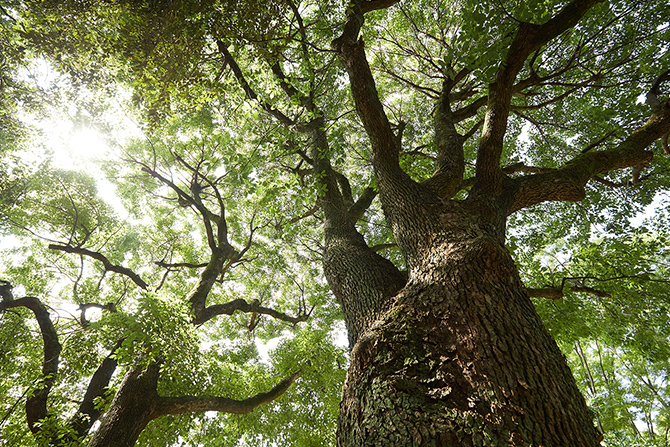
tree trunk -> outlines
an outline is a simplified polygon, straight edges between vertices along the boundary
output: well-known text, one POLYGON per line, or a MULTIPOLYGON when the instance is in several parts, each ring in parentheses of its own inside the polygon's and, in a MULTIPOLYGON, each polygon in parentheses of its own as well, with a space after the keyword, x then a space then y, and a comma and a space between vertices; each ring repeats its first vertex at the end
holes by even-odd
POLYGON ((105 413, 100 426, 89 443, 87 447, 130 447, 134 446, 141 432, 152 419, 158 397, 157 390, 157 382, 160 368, 158 364, 152 363, 147 368, 137 367, 130 370, 124 378, 109 408, 105 413))
POLYGON ((416 207, 411 221, 396 220, 395 225, 406 246, 404 250, 410 263, 409 282, 395 297, 393 307, 362 335, 352 350, 351 362, 341 404, 338 431, 338 446, 507 446, 582 447, 599 445, 598 432, 562 354, 544 327, 522 285, 511 256, 503 246, 498 225, 487 225, 483 219, 475 220, 473 211, 465 212, 452 203, 449 211, 443 206, 416 207))

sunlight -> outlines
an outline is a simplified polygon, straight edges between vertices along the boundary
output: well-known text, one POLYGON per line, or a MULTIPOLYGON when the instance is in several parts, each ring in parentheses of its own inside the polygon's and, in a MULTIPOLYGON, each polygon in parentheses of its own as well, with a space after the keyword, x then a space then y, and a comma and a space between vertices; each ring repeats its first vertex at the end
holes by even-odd
POLYGON ((76 161, 80 161, 84 162, 94 160, 103 156, 110 149, 101 135, 96 131, 92 129, 82 129, 70 133, 69 138, 65 143, 69 155, 76 161))

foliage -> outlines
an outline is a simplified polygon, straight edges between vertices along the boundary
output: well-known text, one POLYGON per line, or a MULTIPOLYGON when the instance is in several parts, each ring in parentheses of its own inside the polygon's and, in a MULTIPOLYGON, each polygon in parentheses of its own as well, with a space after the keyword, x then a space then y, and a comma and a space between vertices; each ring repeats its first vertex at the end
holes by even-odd
MULTIPOLYGON (((334 2, 175 1, 32 1, 7 3, 1 10, 0 99, 0 231, 8 245, 0 251, 0 276, 49 303, 63 347, 61 368, 52 395, 50 423, 63 424, 77 409, 70 396, 82 396, 89 378, 119 339, 124 341, 114 355, 120 366, 109 387, 117 388, 125 372, 137 365, 161 362, 160 393, 167 395, 208 394, 240 399, 268 390, 281 378, 300 370, 303 375, 285 395, 247 415, 196 413, 153 420, 140 439, 140 445, 332 445, 340 390, 348 359, 332 329, 341 325, 341 312, 321 272, 323 211, 314 205, 326 193, 308 148, 313 136, 294 130, 321 118, 328 135, 328 160, 346 181, 353 200, 375 185, 369 141, 357 117, 339 63, 330 45, 344 19, 342 5, 334 2), (212 255, 211 240, 218 216, 225 221, 226 241, 239 256, 230 258, 207 300, 209 305, 224 305, 241 298, 292 317, 313 309, 308 320, 293 324, 259 312, 235 312, 194 327, 188 300, 212 255), (35 122, 50 115, 68 115, 71 125, 99 127, 112 147, 111 155, 80 170, 63 168, 47 150, 53 143, 35 122), (109 263, 136 273, 150 288, 82 253, 48 248, 53 244, 101 253, 109 263), (59 73, 50 83, 36 83, 35 63, 44 63, 59 73), (109 112, 117 106, 136 124, 131 128, 109 112), (107 305, 100 315, 83 317, 89 303, 107 305), (112 206, 99 190, 111 187, 116 199, 112 206), (257 346, 277 343, 264 357, 257 346), (238 63, 244 82, 234 72, 231 62, 238 63)), ((667 246, 669 222, 662 216, 638 226, 631 224, 645 209, 662 210, 667 193, 670 159, 659 154, 647 168, 646 180, 629 186, 630 171, 612 171, 588 183, 586 198, 578 203, 546 202, 510 216, 507 245, 517 260, 527 287, 560 286, 564 294, 559 300, 535 299, 538 311, 563 350, 610 445, 667 445, 669 421, 667 370, 670 357, 667 246)), ((615 147, 648 118, 650 108, 638 99, 670 64, 668 48, 670 7, 666 2, 613 0, 596 5, 579 24, 536 52, 517 77, 521 80, 544 79, 514 94, 502 159, 506 166, 557 168, 584 151, 615 147)), ((562 1, 498 2, 424 0, 410 4, 404 2, 367 14, 363 39, 385 109, 401 137, 400 166, 418 182, 432 176, 438 156, 432 116, 445 79, 461 77, 452 104, 456 111, 484 102, 519 22, 544 23, 566 4, 562 1)), ((42 352, 29 311, 3 312, 0 322, 0 427, 5 445, 32 445, 20 412, 21 402, 38 384, 42 352)), ((356 224, 370 246, 391 244, 383 254, 401 268, 406 267, 377 201, 356 224)), ((456 124, 464 139, 466 179, 473 176, 484 109, 476 108, 456 124)))

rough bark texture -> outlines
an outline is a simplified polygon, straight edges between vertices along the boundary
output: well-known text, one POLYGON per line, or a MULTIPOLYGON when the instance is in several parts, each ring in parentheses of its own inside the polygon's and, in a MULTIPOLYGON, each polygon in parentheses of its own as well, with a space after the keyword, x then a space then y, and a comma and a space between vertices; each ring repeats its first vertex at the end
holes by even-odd
POLYGON ((495 237, 491 237, 474 218, 457 219, 468 214, 459 210, 443 209, 425 213, 422 228, 444 229, 432 234, 430 247, 411 271, 409 283, 396 298, 394 307, 369 330, 362 334, 352 352, 351 365, 344 391, 338 430, 338 446, 404 446, 417 445, 452 446, 499 445, 526 446, 596 446, 598 437, 585 403, 555 342, 546 331, 529 298, 525 295, 511 256, 495 237))
MULTIPOLYGON (((612 162, 610 154, 587 155, 553 174, 536 174, 513 180, 506 176, 500 164, 512 96, 517 75, 530 54, 575 24, 598 0, 574 0, 544 25, 522 23, 489 89, 487 110, 479 143, 474 184, 465 201, 446 201, 462 183, 462 140, 454 125, 464 111, 451 111, 449 101, 453 80, 446 78, 435 114, 435 141, 439 154, 435 176, 419 185, 398 166, 400 142, 391 127, 378 94, 359 33, 364 22, 365 2, 352 1, 342 35, 332 43, 347 71, 356 108, 370 140, 379 193, 384 213, 408 265, 408 283, 395 296, 386 298, 382 312, 361 331, 353 348, 338 421, 338 446, 508 446, 583 447, 598 446, 600 436, 560 350, 545 329, 521 283, 514 262, 504 246, 506 219, 511 212, 547 200, 582 200, 586 182, 599 172, 619 168, 646 157, 643 146, 623 145, 612 162)), ((370 299, 361 288, 343 287, 339 292, 347 320, 347 303, 370 299)), ((349 277, 374 276, 374 269, 348 264, 349 277)), ((640 132, 653 138, 662 128, 654 123, 654 132, 640 132)), ((349 261, 332 257, 324 260, 347 265, 349 261)), ((325 271, 337 269, 326 264, 325 271)))
POLYGON ((95 433, 87 447, 130 447, 135 444, 141 432, 152 419, 158 396, 156 391, 159 372, 159 364, 153 363, 146 368, 138 367, 130 370, 124 378, 101 422, 101 426, 95 433))

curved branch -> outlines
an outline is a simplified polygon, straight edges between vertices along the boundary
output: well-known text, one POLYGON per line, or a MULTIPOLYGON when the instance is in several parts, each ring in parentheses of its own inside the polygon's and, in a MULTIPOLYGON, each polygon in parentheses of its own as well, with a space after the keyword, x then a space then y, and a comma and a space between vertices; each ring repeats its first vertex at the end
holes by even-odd
POLYGON ((301 308, 297 316, 291 316, 277 310, 260 305, 260 301, 255 300, 250 303, 243 299, 239 298, 227 303, 221 304, 217 304, 204 308, 197 318, 193 320, 193 324, 202 324, 218 315, 231 315, 237 311, 248 313, 255 313, 267 315, 279 320, 295 324, 306 321, 310 317, 313 307, 309 312, 301 308))
POLYGON ((631 133, 629 137, 615 148, 596 152, 592 151, 581 154, 560 168, 552 171, 526 176, 511 180, 510 199, 508 209, 508 214, 529 206, 546 201, 581 201, 585 196, 585 186, 588 181, 600 174, 613 170, 642 165, 650 162, 653 156, 653 152, 644 150, 656 140, 670 131, 670 102, 666 101, 646 123, 631 133))
POLYGON ((503 178, 499 165, 503 147, 503 142, 509 114, 514 82, 517 75, 528 57, 548 42, 570 28, 574 27, 590 8, 603 0, 573 0, 562 9, 558 14, 542 25, 537 25, 525 22, 520 24, 518 31, 509 47, 507 54, 489 88, 488 107, 477 156, 476 173, 476 183, 472 190, 486 193, 487 189, 499 183, 503 178))
POLYGON ((103 255, 101 253, 79 247, 74 247, 69 245, 51 244, 47 248, 54 250, 70 253, 84 255, 100 261, 103 265, 106 271, 110 271, 124 275, 128 277, 137 285, 144 290, 148 290, 148 284, 137 274, 130 269, 119 265, 113 264, 103 255))
POLYGON ((167 263, 163 261, 156 261, 153 263, 161 267, 169 269, 182 268, 202 268, 207 266, 207 263, 194 264, 190 263, 167 263))
POLYGON ((666 80, 670 79, 670 69, 662 74, 657 78, 649 91, 646 96, 648 105, 649 104, 654 110, 662 105, 658 97, 660 85, 666 80))
POLYGON ((62 347, 59 342, 57 333, 50 318, 48 308, 37 297, 25 297, 11 301, 0 301, 0 313, 12 308, 24 307, 32 311, 38 323, 43 341, 42 381, 26 401, 26 415, 28 426, 32 433, 40 432, 40 427, 37 423, 48 416, 47 407, 47 401, 51 389, 55 381, 58 370, 59 358, 62 347))
POLYGON ((303 132, 307 131, 307 127, 303 124, 296 122, 268 103, 259 99, 259 98, 246 79, 239 66, 223 41, 217 39, 217 48, 224 58, 224 62, 231 67, 231 69, 238 82, 248 98, 259 103, 262 109, 269 113, 271 115, 287 128, 303 132))
MULTIPOLYGON (((215 222, 219 223, 221 219, 226 219, 222 216, 217 216, 207 209, 197 195, 192 196, 186 193, 173 182, 162 175, 153 169, 141 163, 137 163, 143 166, 141 170, 155 178, 170 188, 177 193, 178 197, 186 202, 186 206, 193 205, 198 211, 202 217, 206 232, 209 248, 215 250, 217 246, 217 239, 215 238, 211 223, 211 220, 215 220, 215 222)), ((221 239, 221 235, 219 235, 218 239, 221 239)))
POLYGON ((117 361, 114 355, 121 346, 123 340, 120 340, 102 362, 91 378, 82 402, 80 405, 76 414, 69 422, 70 427, 74 430, 78 438, 82 438, 87 434, 91 427, 99 418, 102 413, 102 408, 96 404, 96 399, 104 397, 109 385, 112 376, 117 366, 117 361))
POLYGON ((213 411, 236 414, 247 414, 259 406, 273 401, 283 394, 295 381, 300 376, 300 372, 285 378, 268 392, 259 393, 249 398, 242 400, 237 400, 221 397, 211 397, 205 396, 201 397, 193 396, 169 397, 159 397, 157 403, 153 418, 169 415, 197 412, 213 411))

